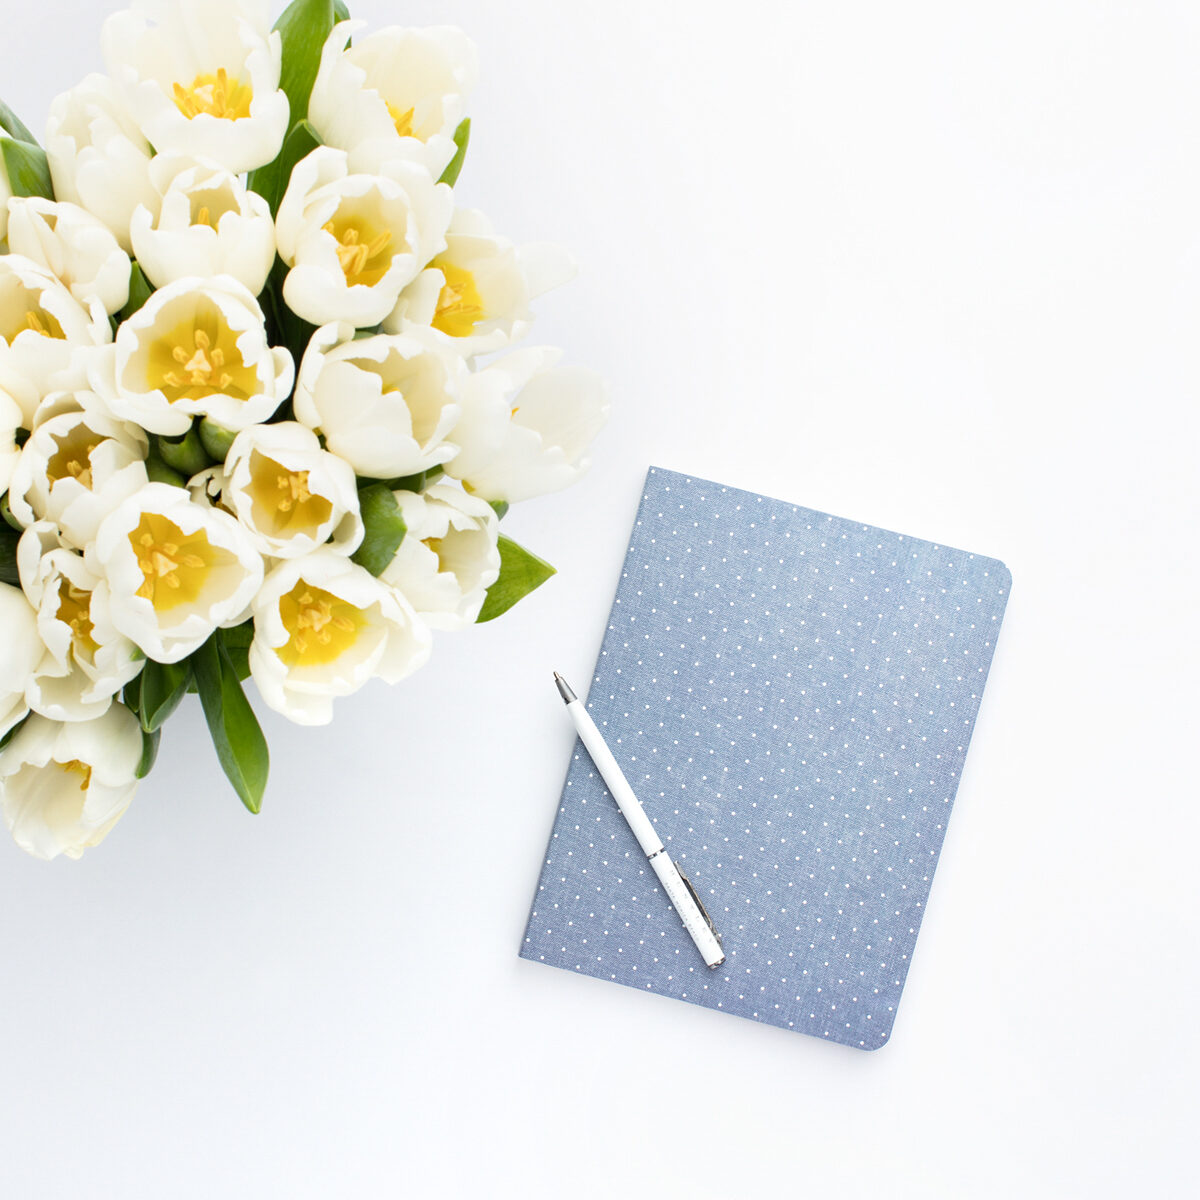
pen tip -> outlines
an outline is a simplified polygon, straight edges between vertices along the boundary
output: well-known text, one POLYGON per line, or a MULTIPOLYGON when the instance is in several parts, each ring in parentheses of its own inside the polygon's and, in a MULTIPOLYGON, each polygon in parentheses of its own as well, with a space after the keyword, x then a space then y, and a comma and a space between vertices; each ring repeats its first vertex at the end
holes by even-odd
POLYGON ((576 695, 561 675, 556 671, 553 672, 557 688, 564 702, 568 704, 577 699, 576 695))

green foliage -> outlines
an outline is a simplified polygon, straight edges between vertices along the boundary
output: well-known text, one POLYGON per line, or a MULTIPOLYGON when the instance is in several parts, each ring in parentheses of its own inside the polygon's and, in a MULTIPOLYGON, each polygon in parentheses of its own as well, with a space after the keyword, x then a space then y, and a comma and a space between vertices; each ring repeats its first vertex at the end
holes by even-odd
POLYGON ((0 524, 0 581, 14 586, 20 586, 16 554, 17 546, 20 536, 18 532, 6 524, 0 524))
POLYGON ((23 531, 23 527, 12 513, 9 504, 8 492, 5 492, 0 498, 0 517, 7 526, 19 534, 23 531))
POLYGON ((140 678, 138 713, 144 732, 151 733, 157 732, 175 710, 187 692, 192 676, 190 661, 167 664, 148 659, 140 678))
POLYGON ((456 184, 464 164, 470 138, 471 124, 470 118, 465 118, 458 126, 454 135, 454 141, 457 148, 454 156, 440 178, 438 182, 447 184, 452 187, 456 184))
POLYGON ((142 729, 142 753, 134 776, 140 780, 145 778, 153 768, 156 761, 161 740, 161 729, 157 729, 151 734, 142 729))
POLYGON ((489 504, 496 514, 498 519, 502 520, 509 510, 510 506, 507 501, 489 501, 489 504))
POLYGON ((182 438, 168 438, 160 435, 155 439, 159 457, 169 467, 181 473, 184 478, 190 478, 210 465, 210 459, 203 445, 195 423, 193 424, 182 438))
POLYGON ((384 483, 374 483, 359 491, 360 507, 365 529, 364 541, 351 558, 377 578, 390 565, 406 533, 406 526, 397 501, 390 488, 384 483))
POLYGON ((214 462, 223 463, 236 436, 235 432, 223 428, 206 417, 199 423, 199 437, 205 451, 214 462))
POLYGON ((247 621, 233 628, 221 630, 219 634, 239 680, 243 681, 250 676, 248 653, 254 637, 254 626, 252 621, 247 621))
POLYGON ((444 474, 443 466, 437 465, 423 472, 408 476, 381 481, 389 490, 394 491, 402 490, 406 491, 421 492, 444 474))
POLYGON ((37 144, 36 138, 31 132, 20 120, 9 106, 0 99, 0 128, 17 141, 35 145, 37 144))
POLYGON ((192 657, 191 661, 202 705, 217 756, 226 775, 247 809, 254 814, 260 811, 269 773, 269 751, 259 723, 243 691, 228 651, 219 636, 213 635, 192 657))
POLYGON ((53 200, 54 194, 46 154, 36 143, 0 135, 0 152, 13 196, 20 197, 38 196, 53 200))
POLYGON ((0 751, 4 750, 13 740, 24 725, 28 717, 26 717, 13 726, 7 733, 0 737, 0 751))
POLYGON ((150 452, 145 462, 148 477, 151 482, 159 482, 179 487, 185 487, 187 481, 181 473, 168 465, 159 455, 156 441, 151 444, 150 452))
POLYGON ((155 290, 145 276, 139 264, 136 261, 132 263, 131 270, 129 299, 118 315, 118 321, 123 322, 133 316, 148 300, 155 290))
POLYGON ((500 616, 556 573, 555 568, 530 552, 508 537, 501 535, 499 539, 501 566, 499 577, 489 590, 477 622, 482 623, 500 616))
POLYGON ((335 20, 338 23, 350 19, 350 12, 344 0, 335 0, 334 4, 335 20))
POLYGON ((321 145, 319 135, 306 119, 297 123, 289 133, 277 158, 271 163, 252 171, 248 178, 248 186, 267 200, 273 215, 277 214, 280 203, 286 191, 294 165, 321 145))
POLYGON ((289 97, 292 125, 306 118, 311 91, 318 72, 322 48, 334 25, 334 0, 293 0, 273 27, 282 35, 282 60, 280 86, 289 97))

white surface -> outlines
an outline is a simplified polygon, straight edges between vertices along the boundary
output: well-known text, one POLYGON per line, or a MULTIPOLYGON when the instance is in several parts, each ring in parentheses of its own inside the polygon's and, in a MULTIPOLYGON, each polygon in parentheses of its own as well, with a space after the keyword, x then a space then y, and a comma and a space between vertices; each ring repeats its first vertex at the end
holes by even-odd
MULTIPOLYGON (((159 769, 107 844, 78 863, 43 865, 1 845, 0 1192, 7 1196, 776 1197, 1176 1197, 1195 1187, 1196 953, 1197 385, 1200 369, 1200 12, 1185 3, 828 4, 355 2, 356 16, 463 23, 480 43, 484 73, 461 195, 518 237, 567 241, 586 266, 580 282, 541 303, 541 335, 612 378, 616 411, 587 482, 569 494, 516 509, 505 525, 560 566, 559 577, 502 623, 440 640, 432 666, 406 688, 370 688, 315 733, 267 720, 276 766, 264 814, 252 820, 223 786, 194 703, 169 728, 159 769), (646 464, 653 462, 1003 558, 1014 572, 1014 593, 892 1044, 869 1055, 517 960, 516 953, 573 736, 549 672, 588 680, 646 464), (688 1106, 663 1108, 647 1072, 648 1044, 688 1106)), ((5 6, 3 94, 39 126, 52 94, 97 65, 99 12, 77 0, 5 6)))

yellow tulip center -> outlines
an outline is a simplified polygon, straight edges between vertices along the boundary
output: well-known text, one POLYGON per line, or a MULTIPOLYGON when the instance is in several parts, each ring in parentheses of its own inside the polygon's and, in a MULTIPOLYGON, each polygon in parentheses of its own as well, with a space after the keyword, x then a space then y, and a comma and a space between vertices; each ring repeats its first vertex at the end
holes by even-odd
POLYGON ((372 286, 380 281, 391 266, 392 256, 386 252, 392 241, 391 231, 386 229, 376 232, 363 221, 335 216, 322 227, 335 238, 339 263, 349 286, 372 286))
POLYGON ((431 266, 441 271, 445 281, 438 298, 435 316, 432 323, 435 328, 452 337, 466 337, 473 333, 475 325, 486 316, 481 296, 472 273, 445 260, 434 259, 431 266))
POLYGON ((92 473, 91 454, 104 439, 85 425, 79 424, 63 435, 51 435, 57 449, 48 460, 46 470, 48 481, 52 484, 66 478, 74 478, 90 490, 92 486, 92 473))
POLYGON ((89 657, 95 654, 99 647, 93 637, 94 627, 90 617, 91 593, 78 588, 63 577, 59 585, 59 605, 56 615, 58 620, 68 625, 72 632, 72 643, 85 651, 89 657))
POLYGON ((92 767, 77 759, 55 764, 65 773, 79 778, 79 790, 85 792, 90 784, 92 773, 92 767))
POLYGON ((65 334, 59 321, 52 315, 36 304, 31 304, 26 310, 8 323, 7 327, 0 330, 0 336, 10 343, 23 332, 31 331, 45 337, 57 339, 65 339, 65 334))
POLYGON ((173 96, 176 106, 190 120, 201 114, 234 121, 249 117, 253 92, 250 84, 231 78, 225 68, 221 68, 215 73, 198 74, 188 87, 176 82, 173 86, 173 96))
POLYGON ((234 333, 214 312, 182 323, 158 339, 150 348, 147 371, 147 387, 160 389, 171 404, 183 399, 198 399, 215 394, 223 394, 243 401, 258 391, 258 382, 254 371, 245 364, 234 333))
POLYGON ((157 611, 167 611, 179 605, 197 600, 214 570, 236 561, 231 553, 211 544, 203 529, 189 535, 167 517, 153 513, 144 513, 129 539, 144 579, 136 594, 149 600, 157 611))
POLYGON ((280 660, 289 668, 327 664, 341 657, 355 642, 368 617, 366 613, 335 595, 300 580, 293 589, 280 599, 280 615, 290 640, 277 651, 280 660))
POLYGON ((254 503, 256 520, 265 533, 278 534, 288 530, 315 530, 330 519, 333 506, 328 499, 309 490, 309 471, 291 471, 271 458, 256 452, 252 456, 248 491, 254 503))
POLYGON ((404 111, 399 110, 392 102, 386 101, 386 106, 390 117, 396 129, 397 134, 401 137, 413 137, 417 136, 414 131, 413 124, 415 108, 411 107, 404 111))

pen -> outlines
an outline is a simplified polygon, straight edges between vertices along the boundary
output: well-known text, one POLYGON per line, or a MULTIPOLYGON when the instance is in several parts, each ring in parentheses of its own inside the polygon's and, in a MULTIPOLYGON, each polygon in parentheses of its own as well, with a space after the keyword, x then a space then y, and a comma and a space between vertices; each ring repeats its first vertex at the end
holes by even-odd
POLYGON ((553 677, 573 722, 599 773, 655 872, 669 900, 708 966, 714 969, 725 962, 725 955, 713 925, 689 880, 672 860, 597 727, 581 702, 562 676, 556 670, 553 677))

